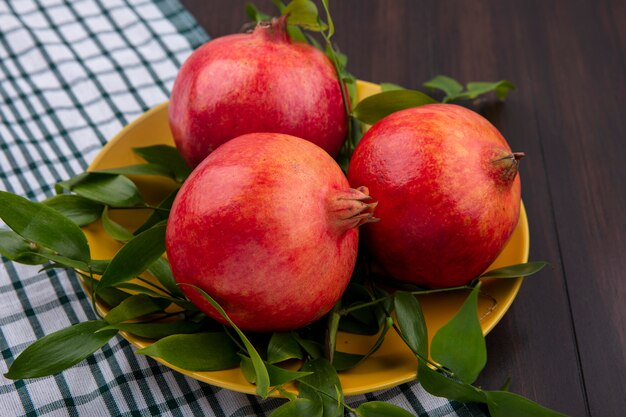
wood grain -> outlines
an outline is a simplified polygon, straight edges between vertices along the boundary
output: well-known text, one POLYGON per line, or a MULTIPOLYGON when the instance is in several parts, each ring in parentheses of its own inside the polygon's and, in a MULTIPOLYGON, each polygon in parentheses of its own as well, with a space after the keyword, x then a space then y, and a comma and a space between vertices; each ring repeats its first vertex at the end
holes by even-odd
MULTIPOLYGON (((388 81, 415 88, 436 74, 446 74, 463 81, 509 79, 519 87, 504 104, 487 103, 481 112, 499 128, 514 149, 528 153, 521 170, 524 197, 531 230, 531 259, 550 261, 553 267, 527 280, 508 314, 488 337, 489 362, 479 382, 486 388, 498 388, 509 375, 513 378, 512 390, 571 416, 622 416, 626 409, 626 162, 626 33, 626 3, 622 1, 495 0, 481 1, 346 0, 331 2, 337 32, 334 39, 350 59, 349 68, 357 77, 375 82, 388 81)), ((182 0, 196 18, 212 37, 239 31, 246 19, 243 0, 182 0)), ((255 2, 263 10, 273 12, 270 0, 255 2)))

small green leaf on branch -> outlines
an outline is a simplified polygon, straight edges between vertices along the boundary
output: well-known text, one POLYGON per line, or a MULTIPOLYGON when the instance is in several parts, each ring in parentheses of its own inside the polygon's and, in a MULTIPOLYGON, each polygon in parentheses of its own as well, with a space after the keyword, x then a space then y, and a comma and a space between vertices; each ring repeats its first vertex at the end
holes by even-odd
POLYGON ((268 362, 271 364, 282 362, 289 359, 303 359, 302 349, 291 333, 273 333, 270 339, 267 351, 268 362))
POLYGON ((320 399, 323 405, 323 416, 328 417, 343 416, 343 394, 341 390, 341 385, 335 369, 326 359, 320 358, 305 363, 300 370, 306 372, 312 372, 312 374, 300 379, 298 385, 301 398, 307 398, 313 401, 320 399))
POLYGON ((245 6, 245 11, 250 20, 256 23, 258 23, 262 21, 266 21, 270 19, 270 16, 262 12, 252 3, 247 3, 245 6))
POLYGON ((165 251, 165 236, 166 224, 162 222, 149 229, 130 240, 119 250, 109 264, 96 287, 96 292, 101 288, 112 286, 128 281, 141 274, 159 258, 165 251))
POLYGON ((548 409, 528 399, 516 394, 504 391, 486 391, 487 401, 489 411, 492 417, 566 417, 564 414, 548 409))
MULTIPOLYGON (((265 362, 266 369, 267 369, 270 381, 270 386, 276 386, 284 384, 288 382, 293 381, 311 374, 311 372, 307 372, 291 371, 265 362)), ((241 364, 242 370, 246 376, 246 379, 251 383, 256 383, 256 374, 252 360, 247 356, 241 355, 241 364)))
POLYGON ((394 303, 398 324, 404 339, 413 352, 423 358, 428 358, 428 340, 426 322, 420 304, 415 296, 407 292, 399 291, 394 294, 394 303))
POLYGON ((153 145, 148 147, 134 148, 133 151, 149 163, 158 165, 172 172, 175 180, 182 183, 188 176, 191 172, 191 168, 186 163, 176 148, 172 146, 164 145, 153 145))
POLYGON ((480 278, 515 278, 528 276, 536 273, 543 269, 545 266, 550 265, 546 262, 538 261, 536 262, 529 262, 521 264, 512 265, 496 269, 491 270, 481 275, 480 278))
POLYGON ((499 100, 504 101, 510 91, 515 90, 515 86, 510 82, 506 80, 502 80, 495 82, 471 82, 467 83, 465 89, 459 82, 452 78, 442 75, 438 75, 422 85, 434 90, 441 90, 445 95, 442 101, 446 103, 457 100, 471 100, 494 91, 499 100))
POLYGON ((239 362, 236 346, 231 339, 224 331, 218 332, 171 335, 161 339, 142 349, 137 350, 136 353, 162 359, 175 366, 190 371, 212 371, 226 369, 237 366, 239 362))
POLYGON ((361 404, 356 410, 357 417, 414 417, 413 414, 402 408, 392 404, 380 401, 370 401, 361 404))
POLYGON ((136 186, 131 180, 124 176, 115 174, 93 173, 84 173, 65 181, 57 183, 56 187, 58 191, 65 190, 73 192, 82 197, 91 201, 115 207, 136 207, 144 205, 143 199, 140 194, 136 186))
POLYGON ((285 8, 282 12, 282 14, 287 16, 287 22, 291 25, 297 25, 307 30, 319 32, 327 29, 327 26, 319 20, 318 9, 314 2, 307 0, 292 0, 285 8))
POLYGON ((318 401, 311 400, 306 398, 298 398, 288 402, 275 409, 268 417, 293 417, 297 416, 316 417, 322 417, 323 413, 323 409, 321 403, 318 401))
POLYGON ((42 201, 42 203, 56 210, 75 223, 79 226, 84 226, 93 222, 100 218, 103 208, 102 204, 92 201, 77 195, 62 194, 54 196, 42 201))
POLYGON ((434 336, 431 343, 431 355, 433 359, 453 372, 457 378, 466 383, 470 384, 474 382, 484 367, 487 360, 486 345, 478 317, 477 300, 481 285, 477 285, 472 291, 457 313, 445 324, 440 328, 434 336))
POLYGON ((4 376, 9 379, 23 379, 43 377, 56 374, 80 362, 106 344, 113 336, 117 334, 117 330, 101 330, 108 324, 103 321, 96 320, 79 323, 45 336, 28 346, 14 361, 4 376))
POLYGON ((72 221, 56 210, 44 204, 30 201, 22 197, 0 190, 0 218, 16 233, 26 240, 49 249, 65 257, 86 263, 90 262, 90 250, 85 236, 80 228, 72 221))
POLYGON ((109 311, 104 318, 105 321, 110 324, 117 324, 144 316, 150 314, 163 311, 166 308, 172 303, 164 299, 150 297, 144 294, 136 294, 123 300, 120 304, 109 311))
POLYGON ((106 233, 112 238, 121 242, 125 242, 132 239, 135 236, 124 227, 118 223, 110 219, 108 212, 108 206, 105 206, 101 218, 103 227, 106 233))
POLYGON ((382 92, 366 98, 360 102, 358 104, 353 111, 353 116, 361 121, 370 125, 391 114, 398 111, 427 104, 437 103, 434 99, 419 91, 404 89, 402 90, 395 90, 382 92))

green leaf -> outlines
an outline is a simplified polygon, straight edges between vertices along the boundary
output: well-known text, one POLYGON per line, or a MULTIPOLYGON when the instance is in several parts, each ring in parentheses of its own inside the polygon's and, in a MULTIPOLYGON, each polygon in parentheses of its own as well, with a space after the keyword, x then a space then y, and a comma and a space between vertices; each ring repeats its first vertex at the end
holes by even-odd
POLYGON ((130 333, 139 337, 151 339, 160 339, 177 334, 189 334, 197 332, 204 324, 183 320, 168 322, 125 323, 120 323, 107 327, 115 328, 130 333))
POLYGON ((286 6, 282 0, 272 0, 272 2, 277 8, 281 14, 284 10, 286 6))
POLYGON ((258 10, 258 9, 255 5, 251 3, 247 3, 245 6, 245 11, 250 20, 257 23, 263 21, 269 20, 270 16, 258 10))
POLYGON ((519 395, 504 391, 486 391, 488 408, 492 417, 566 417, 565 415, 542 406, 530 400, 519 395))
POLYGON ((92 260, 89 264, 90 269, 93 274, 102 275, 110 263, 110 260, 92 260))
POLYGON ((420 383, 426 391, 435 396, 442 397, 461 402, 487 402, 485 392, 471 385, 458 381, 453 380, 440 373, 433 370, 422 361, 418 361, 418 379, 420 383))
POLYGON ((266 398, 268 394, 269 382, 269 377, 267 369, 259 354, 245 335, 232 321, 221 306, 208 294, 200 288, 189 284, 184 284, 196 289, 222 316, 231 326, 239 336, 243 343, 252 361, 255 370, 256 378, 256 393, 263 398, 266 398))
POLYGON ((135 353, 162 359, 175 366, 190 371, 212 371, 233 368, 239 364, 239 358, 236 345, 224 331, 218 332, 186 334, 177 334, 160 339, 151 345, 136 351, 135 353))
MULTIPOLYGON (((265 363, 266 368, 269 376, 270 386, 277 386, 310 375, 312 372, 306 372, 290 371, 268 363, 265 363)), ((241 355, 241 366, 248 381, 252 383, 256 383, 256 374, 254 366, 251 359, 247 356, 241 355)))
POLYGON ((102 347, 116 334, 118 330, 111 330, 99 331, 107 325, 104 321, 95 320, 76 324, 43 337, 30 345, 17 357, 10 367, 8 372, 4 376, 11 380, 43 377, 58 373, 78 363, 102 347))
POLYGON ((323 409, 320 402, 304 398, 299 398, 288 402, 275 409, 268 417, 295 417, 300 416, 305 417, 322 417, 323 409))
POLYGON ((152 146, 137 148, 133 148, 134 152, 148 162, 154 164, 159 165, 173 172, 175 180, 182 183, 191 173, 191 168, 186 163, 175 147, 166 145, 154 145, 152 146))
MULTIPOLYGON (((111 308, 113 308, 117 306, 126 299, 132 295, 120 290, 114 287, 109 287, 107 288, 103 288, 98 291, 97 298, 102 301, 111 308)), ((88 287, 89 290, 93 295, 93 291, 98 281, 94 279, 88 275, 78 272, 84 280, 88 287)))
POLYGON ((282 362, 289 359, 302 359, 303 357, 301 348, 297 341, 294 338, 291 333, 273 333, 270 339, 267 351, 268 362, 271 364, 282 362))
POLYGON ((104 320, 110 324, 117 324, 143 316, 162 311, 171 304, 169 301, 163 299, 155 298, 142 294, 136 294, 123 300, 119 305, 109 311, 104 320))
POLYGON ((103 208, 102 204, 92 201, 77 195, 57 195, 42 201, 42 203, 56 210, 71 220, 79 226, 83 226, 91 223, 99 219, 103 208))
POLYGON ((298 42, 302 42, 306 43, 307 42, 307 38, 306 36, 300 28, 299 26, 288 24, 286 28, 289 38, 293 41, 298 42))
POLYGON ((442 75, 437 75, 432 79, 424 83, 423 85, 428 88, 435 90, 440 90, 445 93, 444 102, 448 101, 452 98, 456 96, 463 91, 463 86, 459 82, 452 78, 442 75))
POLYGON ((301 369, 304 372, 312 372, 312 374, 300 379, 298 385, 300 397, 309 399, 315 402, 318 398, 322 400, 323 407, 323 416, 326 417, 344 416, 343 395, 341 389, 341 385, 335 368, 325 359, 320 358, 314 360, 305 362, 301 369), (319 391, 325 394, 318 394, 319 391))
POLYGON ((325 356, 329 361, 329 362, 333 363, 333 358, 336 348, 336 341, 338 328, 341 317, 338 311, 342 301, 338 301, 333 307, 332 311, 328 314, 328 323, 326 333, 326 347, 325 356))
POLYGON ((251 384, 256 384, 256 374, 254 366, 251 361, 249 357, 239 354, 240 358, 241 356, 240 368, 247 382, 251 384))
POLYGON ((515 90, 515 86, 510 82, 506 80, 502 80, 495 82, 471 82, 466 84, 466 91, 459 95, 459 98, 463 98, 474 99, 481 95, 495 91, 497 97, 502 101, 504 101, 510 91, 515 90))
POLYGON ((10 230, 0 230, 0 254, 12 261, 19 263, 31 265, 37 265, 47 263, 48 259, 38 255, 41 251, 49 251, 25 240, 18 234, 10 230))
POLYGON ((169 177, 176 180, 174 173, 170 169, 166 167, 161 165, 148 163, 149 164, 140 164, 108 169, 93 171, 92 172, 96 173, 113 174, 126 175, 124 176, 133 175, 141 175, 162 176, 169 177))
POLYGON ((63 256, 87 263, 90 259, 90 252, 86 237, 77 225, 57 211, 45 204, 32 202, 22 197, 0 190, 0 218, 15 232, 26 240, 49 249, 63 256))
POLYGON ((404 90, 405 88, 397 84, 391 83, 380 83, 381 90, 382 92, 389 91, 400 90, 404 90))
POLYGON ((453 372, 462 381, 470 384, 474 382, 486 364, 486 345, 478 317, 477 300, 481 285, 477 285, 472 291, 467 299, 453 318, 438 330, 431 343, 431 355, 433 359, 453 372))
MULTIPOLYGON (((347 332, 359 334, 374 335, 380 331, 381 323, 377 316, 377 312, 381 311, 383 302, 378 305, 373 305, 356 309, 343 316, 339 324, 339 329, 347 332)), ((351 282, 342 296, 342 307, 351 308, 372 301, 372 296, 364 286, 357 283, 351 282)))
MULTIPOLYGON (((142 294, 155 298, 161 298, 175 304, 179 306, 185 310, 192 311, 200 311, 194 304, 187 300, 183 299, 173 298, 169 296, 156 291, 144 285, 135 284, 130 282, 123 282, 125 283, 116 284, 115 288, 121 289, 125 289, 142 294)), ((98 296, 102 289, 98 289, 98 296)), ((107 289, 112 287, 106 287, 107 289)))
POLYGON ((512 265, 492 270, 485 273, 480 276, 480 278, 514 278, 528 276, 536 273, 543 269, 545 266, 550 265, 546 262, 537 261, 539 262, 528 262, 528 263, 512 265))
POLYGON ((395 112, 409 108, 437 102, 433 99, 420 91, 404 89, 406 90, 395 90, 382 92, 366 98, 357 104, 353 112, 354 117, 367 124, 373 124, 385 117, 395 112))
POLYGON ((125 242, 133 238, 135 236, 124 227, 118 223, 110 219, 108 212, 108 206, 105 206, 101 218, 103 227, 106 233, 112 238, 119 241, 125 242))
POLYGON ((402 334, 403 338, 412 351, 423 358, 428 358, 428 340, 426 322, 420 304, 414 295, 407 292, 399 291, 394 294, 394 303, 398 324, 402 334))
POLYGON ((311 358, 316 359, 322 357, 322 346, 318 343, 312 340, 305 339, 301 337, 295 333, 291 334, 298 343, 311 358))
POLYGON ((177 194, 178 190, 176 190, 171 193, 163 200, 159 204, 146 221, 136 230, 135 230, 134 234, 137 235, 150 228, 156 224, 164 220, 168 219, 169 212, 177 194))
POLYGON ((138 235, 126 243, 116 254, 102 276, 95 290, 97 291, 102 288, 119 284, 134 278, 143 272, 157 260, 165 252, 165 237, 166 223, 160 223, 138 235))
POLYGON ((362 404, 356 409, 357 416, 362 417, 414 417, 414 415, 404 409, 389 403, 378 401, 370 401, 362 404))
POLYGON ((63 182, 57 183, 57 188, 64 189, 75 193, 89 200, 114 207, 134 207, 143 205, 143 200, 135 184, 129 179, 121 175, 97 173, 85 173, 63 182))
POLYGON ((319 19, 317 6, 311 0, 292 0, 285 8, 282 12, 282 14, 287 16, 287 22, 291 25, 297 25, 311 31, 321 31, 327 28, 319 19))
POLYGON ((83 271, 89 271, 89 264, 87 263, 62 256, 53 254, 48 252, 43 252, 38 252, 39 256, 46 258, 50 261, 60 265, 64 268, 71 268, 83 271))
POLYGON ((355 354, 339 351, 335 351, 332 364, 336 371, 340 372, 354 367, 362 361, 365 357, 365 355, 359 354, 355 354))
POLYGON ((153 275, 166 290, 176 297, 185 298, 184 294, 177 284, 173 276, 170 266, 169 262, 164 258, 160 257, 148 268, 148 272, 153 275))
POLYGON ((349 369, 357 365, 364 360, 368 358, 380 348, 388 331, 393 325, 393 320, 389 315, 385 319, 384 325, 376 341, 365 355, 357 355, 336 351, 333 363, 332 363, 337 371, 341 371, 349 369))

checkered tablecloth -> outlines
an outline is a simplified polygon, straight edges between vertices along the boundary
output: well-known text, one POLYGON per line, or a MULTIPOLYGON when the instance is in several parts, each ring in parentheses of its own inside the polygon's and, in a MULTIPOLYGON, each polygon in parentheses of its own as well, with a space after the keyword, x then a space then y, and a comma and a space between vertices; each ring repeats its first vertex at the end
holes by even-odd
MULTIPOLYGON (((0 4, 0 188, 38 201, 53 194, 54 183, 84 171, 103 145, 125 125, 153 106, 166 100, 179 67, 192 50, 209 39, 206 34, 176 0, 2 0, 0 4)), ((238 416, 266 415, 283 401, 278 399, 262 400, 256 397, 213 387, 181 375, 144 356, 135 355, 130 344, 120 337, 116 337, 92 357, 56 376, 25 381, 11 381, 0 376, 0 416, 141 416, 156 415, 187 416, 191 415, 238 416)), ((36 339, 77 322, 97 318, 73 273, 52 271, 38 272, 39 267, 27 267, 4 260, 0 265, 0 373, 5 373, 15 357, 36 339)), ((430 396, 415 382, 389 390, 347 399, 350 404, 377 399, 399 405, 419 416, 483 416, 477 409, 430 396)))

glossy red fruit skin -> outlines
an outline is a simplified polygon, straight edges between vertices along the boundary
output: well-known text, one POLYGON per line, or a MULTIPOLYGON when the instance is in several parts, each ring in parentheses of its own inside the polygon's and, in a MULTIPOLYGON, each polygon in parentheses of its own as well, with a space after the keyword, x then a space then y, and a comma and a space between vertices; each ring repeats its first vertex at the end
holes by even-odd
POLYGON ((284 133, 309 140, 335 156, 341 147, 347 132, 347 122, 339 82, 333 65, 321 51, 307 44, 289 40, 280 20, 268 27, 259 26, 251 33, 230 35, 214 39, 194 51, 181 68, 174 84, 170 99, 169 120, 174 140, 179 151, 190 166, 195 167, 212 151, 230 139, 247 133, 262 132, 284 133))
MULTIPOLYGON (((247 330, 265 332, 285 331, 305 326, 328 312, 340 297, 347 285, 355 264, 358 244, 358 230, 355 223, 345 220, 345 214, 366 205, 361 201, 367 196, 350 188, 346 177, 332 158, 320 148, 305 140, 282 134, 261 133, 244 135, 226 143, 205 159, 184 183, 173 204, 167 225, 166 240, 167 253, 176 282, 199 286, 220 304, 238 327, 247 330)), ((224 323, 223 319, 198 291, 188 286, 181 286, 190 300, 211 317, 224 323)))
POLYGON ((520 202, 520 180, 517 174, 517 160, 509 158, 512 154, 507 142, 493 125, 476 113, 460 106, 448 104, 433 104, 400 111, 382 119, 369 130, 358 145, 351 159, 348 176, 351 183, 367 184, 372 197, 379 202, 376 213, 381 222, 364 225, 362 239, 377 263, 396 279, 432 288, 450 287, 465 284, 485 271, 502 250, 515 228, 519 218, 520 202))

